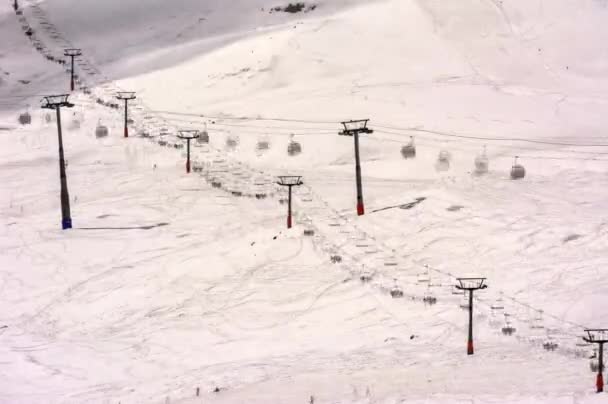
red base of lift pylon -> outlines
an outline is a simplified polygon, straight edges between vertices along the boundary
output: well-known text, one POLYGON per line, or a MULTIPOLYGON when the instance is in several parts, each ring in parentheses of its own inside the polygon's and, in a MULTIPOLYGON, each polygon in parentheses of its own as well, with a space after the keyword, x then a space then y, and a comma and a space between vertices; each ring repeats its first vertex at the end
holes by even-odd
POLYGON ((603 373, 602 375, 601 373, 597 375, 596 385, 598 393, 603 392, 604 382, 603 377, 603 373))
POLYGON ((363 203, 358 203, 357 206, 357 213, 359 216, 364 215, 365 211, 364 212, 364 207, 363 203))
POLYGON ((474 348, 473 343, 472 341, 468 341, 467 348, 467 354, 469 355, 473 355, 474 353, 474 348))

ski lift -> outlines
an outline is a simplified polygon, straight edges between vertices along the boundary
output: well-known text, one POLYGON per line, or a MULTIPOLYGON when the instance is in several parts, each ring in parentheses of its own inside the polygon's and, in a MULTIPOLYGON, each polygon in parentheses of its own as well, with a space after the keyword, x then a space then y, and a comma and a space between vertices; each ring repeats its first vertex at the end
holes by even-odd
POLYGON ((256 145, 256 151, 259 153, 263 153, 269 150, 270 148, 270 142, 266 139, 259 139, 256 145))
POLYGON ((553 340, 549 339, 543 343, 543 349, 547 350, 548 351, 555 351, 558 347, 559 345, 555 342, 553 340))
POLYGON ((417 275, 417 283, 420 284, 427 284, 427 286, 430 282, 430 277, 427 270, 427 272, 422 272, 417 275))
POLYGON ((201 131, 198 138, 197 139, 197 143, 202 144, 208 144, 209 142, 209 135, 207 129, 207 125, 205 122, 203 131, 201 131))
POLYGON ((107 126, 102 125, 101 120, 99 120, 96 128, 95 133, 96 138, 104 138, 108 136, 109 134, 109 130, 107 126))
POLYGON ((81 125, 81 124, 80 120, 75 112, 74 112, 72 116, 71 123, 70 121, 69 129, 73 130, 80 129, 81 125))
POLYGON ((341 256, 336 254, 332 254, 330 258, 330 261, 335 264, 341 263, 342 262, 342 258, 341 256))
POLYGON ((222 187, 222 182, 216 179, 215 179, 211 181, 212 188, 218 188, 218 189, 222 187))
POLYGON ((486 152, 486 146, 484 146, 484 149, 482 153, 475 158, 475 172, 477 175, 481 175, 487 173, 489 170, 489 161, 486 152))
POLYGON ((450 154, 449 152, 445 150, 441 150, 439 153, 437 161, 435 166, 437 171, 445 171, 449 170, 450 166, 450 154))
MULTIPOLYGON (((599 371, 599 360, 597 348, 594 348, 593 352, 589 359, 590 359, 590 370, 594 373, 598 373, 599 371)), ((605 369, 605 364, 602 369, 602 373, 605 369)))
POLYGON ((536 317, 534 318, 531 326, 529 327, 532 329, 544 329, 543 320, 543 311, 541 310, 539 310, 536 317))
POLYGON ((138 131, 138 136, 145 138, 150 138, 151 136, 149 132, 145 129, 142 129, 138 131))
POLYGON ((511 336, 512 335, 516 332, 516 328, 511 325, 509 320, 510 314, 508 313, 504 313, 505 319, 505 324, 502 328, 501 331, 503 335, 511 336))
POLYGON ((288 144, 287 151, 288 155, 292 157, 296 156, 302 153, 302 147, 300 143, 294 140, 293 139, 293 135, 291 135, 291 139, 288 144))
POLYGON ((238 137, 228 136, 226 139, 226 148, 229 150, 233 150, 237 147, 239 142, 238 137))
POLYGON ((27 125, 31 124, 31 122, 32 118, 31 115, 27 110, 19 115, 18 120, 21 125, 27 125))
POLYGON ((384 261, 384 266, 387 267, 396 267, 398 264, 397 259, 394 257, 389 257, 388 259, 384 261))
POLYGON ((401 147, 401 154, 404 159, 408 159, 415 158, 416 156, 416 149, 413 136, 411 136, 410 139, 409 143, 401 147))
POLYGON ((195 161, 193 164, 192 168, 194 172, 202 172, 204 167, 203 163, 199 162, 200 161, 195 161))
POLYGON ((428 305, 431 306, 436 304, 437 303, 437 299, 430 291, 426 291, 428 292, 423 296, 423 303, 428 305))
POLYGON ((254 195, 256 199, 260 200, 265 199, 267 198, 267 194, 264 192, 256 192, 254 195))
POLYGON ((470 308, 469 301, 469 297, 465 294, 467 293, 463 293, 461 301, 459 305, 460 308, 466 311, 468 311, 470 308))
POLYGON ((404 294, 403 290, 396 285, 391 289, 390 294, 392 298, 403 298, 404 294))
POLYGON ((47 124, 50 124, 54 119, 52 114, 47 112, 44 117, 47 124))
POLYGON ((302 224, 303 224, 305 228, 303 232, 304 235, 307 236, 313 236, 315 235, 315 231, 313 225, 312 226, 312 221, 310 218, 306 217, 306 218, 302 220, 302 224))
POLYGON ((511 179, 515 180, 524 178, 526 173, 524 166, 518 163, 518 156, 515 157, 514 165, 512 166, 511 173, 510 172, 511 179))
POLYGON ((373 278, 373 274, 372 273, 368 271, 365 271, 361 273, 360 278, 361 282, 366 283, 371 282, 373 278))

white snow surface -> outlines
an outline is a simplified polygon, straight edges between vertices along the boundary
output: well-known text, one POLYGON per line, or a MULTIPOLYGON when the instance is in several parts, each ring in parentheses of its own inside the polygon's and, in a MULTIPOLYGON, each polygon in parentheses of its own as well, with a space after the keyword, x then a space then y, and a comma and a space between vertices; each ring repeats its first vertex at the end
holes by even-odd
POLYGON ((588 358, 593 348, 580 344, 583 327, 608 327, 608 254, 608 137, 605 133, 608 81, 608 3, 603 0, 318 0, 308 13, 268 12, 283 2, 271 0, 105 0, 19 1, 23 16, 15 15, 11 0, 0 5, 0 294, 0 403, 513 403, 602 403, 607 398, 595 394, 588 358), (56 126, 38 106, 41 95, 66 92, 66 67, 46 60, 40 52, 59 57, 65 47, 81 47, 84 55, 76 60, 80 89, 71 96, 76 108, 61 111, 74 230, 61 231, 56 126), (366 216, 355 216, 353 138, 338 135, 341 120, 368 118, 374 133, 361 136, 361 150, 366 216), (467 317, 462 296, 453 294, 457 276, 487 276, 488 289, 478 292, 475 304, 475 356, 466 356, 467 317), (204 171, 185 175, 184 150, 159 146, 159 140, 180 144, 176 130, 207 128, 211 144, 192 146, 193 162, 204 171), (95 99, 111 101, 118 89, 137 91, 129 140, 122 137, 122 111, 100 106, 95 99), (275 176, 285 174, 302 175, 305 185, 294 190, 295 227, 285 230, 285 190, 273 184, 275 176), (508 174, 516 155, 528 172, 523 180, 512 181, 508 174), (476 176, 473 162, 486 146, 489 173, 476 176), (417 158, 404 160, 399 152, 414 135, 417 158), (15 117, 29 105, 33 125, 19 126, 15 117), (297 156, 286 155, 288 141, 299 141, 303 152, 297 156), (108 125, 111 136, 99 140, 94 134, 97 123, 108 125), (440 151, 449 151, 449 170, 441 170, 437 162, 440 151), (22 32, 31 26, 42 52, 22 32), (508 322, 518 330, 510 337, 500 331, 508 322), (403 299, 390 297, 394 287, 404 292, 403 299), (542 348, 547 341, 558 344, 553 352, 542 348), (429 295, 438 298, 435 305, 422 304, 429 295), (371 283, 360 282, 361 275, 372 275, 371 283), (237 140, 237 147, 227 148, 227 139, 237 140), (270 149, 255 149, 264 140, 270 149))

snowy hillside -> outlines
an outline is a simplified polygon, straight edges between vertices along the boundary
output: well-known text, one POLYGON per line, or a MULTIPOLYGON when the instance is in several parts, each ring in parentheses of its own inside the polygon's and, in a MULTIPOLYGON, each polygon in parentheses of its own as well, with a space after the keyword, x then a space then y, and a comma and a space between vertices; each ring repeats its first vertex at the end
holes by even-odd
POLYGON ((534 403, 600 403, 606 397, 594 395, 593 348, 581 340, 584 327, 608 327, 607 296, 608 199, 607 70, 608 3, 601 0, 317 0, 295 14, 274 9, 288 5, 272 0, 20 1, 16 14, 12 1, 0 4, 0 173, 1 177, 0 290, 0 403, 534 403), (74 230, 60 231, 56 122, 37 106, 42 95, 68 92, 69 75, 62 50, 73 47, 83 48, 76 62, 77 90, 70 96, 76 107, 62 112, 74 230), (343 120, 368 118, 374 133, 361 136, 365 216, 356 216, 353 138, 338 135, 343 120), (467 300, 454 289, 457 276, 487 276, 488 289, 478 292, 475 302, 475 356, 466 356, 467 300), (273 182, 282 174, 303 175, 304 185, 294 190, 295 228, 285 230, 286 192, 273 182), (175 136, 179 129, 207 129, 209 144, 196 142, 191 151, 196 172, 186 175, 183 142, 175 136), (119 90, 135 91, 138 97, 131 105, 131 137, 123 139, 122 108, 114 97, 119 90), (509 178, 515 155, 527 171, 523 180, 509 178), (485 151, 489 172, 476 174, 474 161, 485 151), (29 105, 32 123, 20 126, 16 117, 29 105), (402 148, 414 139, 416 158, 403 159, 402 148), (109 137, 95 137, 99 124, 108 127, 109 137), (297 143, 302 153, 287 153, 297 143))

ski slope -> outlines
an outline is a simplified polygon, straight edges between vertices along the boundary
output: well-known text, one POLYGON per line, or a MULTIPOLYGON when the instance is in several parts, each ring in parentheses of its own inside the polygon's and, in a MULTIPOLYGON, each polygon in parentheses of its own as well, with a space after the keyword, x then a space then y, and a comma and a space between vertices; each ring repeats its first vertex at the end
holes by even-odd
POLYGON ((7 3, 0 6, 3 79, 0 86, 1 197, 1 232, 0 403, 297 403, 464 403, 599 403, 605 398, 593 394, 593 375, 589 370, 590 347, 580 346, 583 327, 606 327, 608 224, 606 220, 608 137, 604 136, 608 57, 602 43, 608 9, 604 1, 461 1, 448 4, 436 0, 320 1, 316 10, 303 14, 268 13, 277 4, 265 0, 225 2, 93 1, 59 1, 22 3, 21 22, 7 3), (44 112, 36 107, 40 95, 66 91, 65 67, 41 58, 72 46, 82 47, 84 56, 76 61, 81 91, 71 97, 76 109, 62 112, 74 230, 60 231, 55 122, 45 123, 44 112), (368 118, 375 132, 361 139, 366 216, 356 217, 352 138, 338 136, 340 120, 368 118), (462 296, 452 294, 456 276, 487 276, 489 288, 477 295, 475 323, 476 356, 465 356, 466 318, 462 296), (207 127, 211 144, 193 146, 193 160, 204 172, 184 174, 184 150, 159 146, 160 138, 177 145, 176 129, 207 127), (95 101, 112 99, 117 89, 137 91, 131 139, 122 138, 122 114, 95 101), (284 190, 272 184, 275 175, 301 174, 306 184, 295 191, 295 228, 285 230, 284 190), (473 160, 486 146, 491 171, 483 176, 473 175, 473 160), (527 169, 526 179, 512 182, 508 174, 515 155, 527 169), (404 161, 399 148, 415 136, 417 158, 404 161), (33 125, 18 126, 14 117, 30 103, 33 125), (43 50, 36 51, 19 26, 27 20, 43 50), (437 157, 443 149, 451 154, 448 171, 438 170, 437 157), (290 158, 285 151, 291 140, 301 143, 303 153, 290 158), (100 140, 93 135, 98 121, 109 127, 110 136, 100 140), (512 337, 500 333, 506 322, 518 330, 512 337), (435 306, 422 303, 429 295, 438 298, 435 306), (558 344, 553 352, 542 348, 547 341, 558 344), (390 297, 396 287, 405 294, 402 299, 390 297), (261 141, 269 142, 269 150, 256 149, 261 141))

